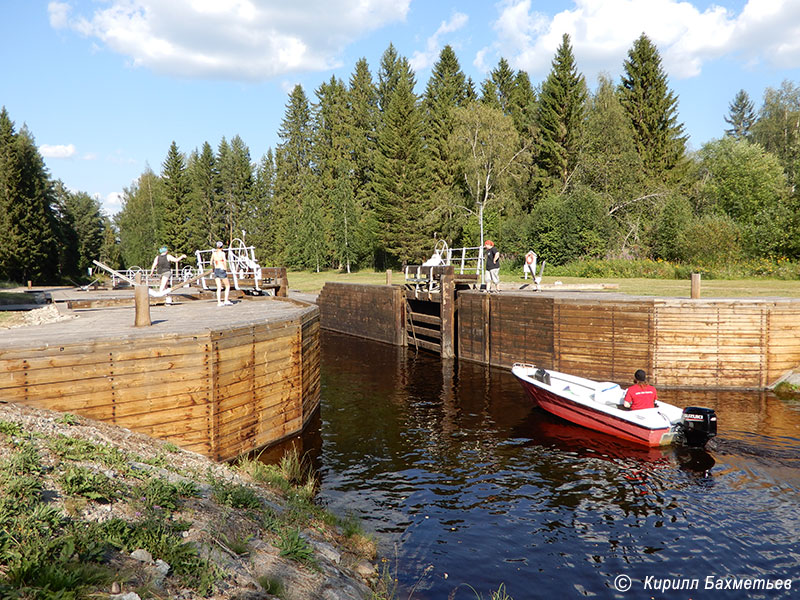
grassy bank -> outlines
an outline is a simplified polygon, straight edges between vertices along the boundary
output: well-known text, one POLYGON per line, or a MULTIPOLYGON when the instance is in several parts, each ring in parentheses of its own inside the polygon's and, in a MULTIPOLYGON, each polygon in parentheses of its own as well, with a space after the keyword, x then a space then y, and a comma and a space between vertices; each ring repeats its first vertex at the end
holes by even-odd
POLYGON ((285 600, 297 600, 311 596, 306 591, 326 585, 339 586, 332 598, 350 598, 359 587, 374 598, 385 598, 384 588, 368 560, 374 559, 375 545, 362 534, 356 521, 336 517, 313 503, 316 480, 295 453, 286 455, 278 466, 247 459, 234 467, 216 463, 163 442, 80 417, 0 403, 0 598, 62 599, 107 597, 109 593, 135 592, 141 598, 176 598, 215 597, 226 600, 257 590, 285 600), (369 591, 354 571, 363 571, 376 587, 369 591))
MULTIPOLYGON (((702 283, 702 296, 706 298, 782 297, 795 298, 800 297, 800 281, 764 278, 750 279, 711 279, 703 278, 702 283)), ((669 297, 690 297, 690 279, 660 279, 640 277, 632 278, 611 277, 605 278, 596 278, 549 275, 546 272, 543 282, 551 284, 560 281, 565 284, 578 283, 613 283, 619 286, 618 291, 626 294, 669 297)), ((364 271, 350 274, 328 271, 317 273, 291 271, 288 275, 290 289, 308 293, 318 293, 327 281, 372 284, 386 284, 386 272, 375 273, 364 271)), ((501 271, 501 283, 524 285, 521 269, 501 271)), ((404 279, 401 272, 393 272, 393 283, 400 283, 404 279)))

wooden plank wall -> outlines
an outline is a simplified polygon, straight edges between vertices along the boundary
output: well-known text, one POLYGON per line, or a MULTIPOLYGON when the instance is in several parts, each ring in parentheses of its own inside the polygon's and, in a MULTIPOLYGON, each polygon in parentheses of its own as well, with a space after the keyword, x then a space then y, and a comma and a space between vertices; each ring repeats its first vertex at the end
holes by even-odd
POLYGON ((207 336, 173 336, 143 339, 94 341, 86 343, 28 349, 4 350, 0 352, 0 399, 80 415, 130 428, 154 437, 170 439, 183 447, 209 455, 211 448, 208 432, 211 416, 210 376, 207 353, 209 348, 207 336))
POLYGON ((527 362, 596 379, 628 384, 636 368, 646 369, 653 383, 667 387, 695 387, 742 389, 765 389, 790 370, 800 368, 800 340, 796 334, 800 316, 800 301, 775 302, 764 300, 701 300, 622 298, 584 298, 513 294, 488 295, 469 292, 460 294, 458 300, 458 358, 509 368, 515 362, 527 362))
POLYGON ((227 460, 299 432, 319 405, 319 312, 313 308, 294 320, 232 328, 199 335, 163 336, 0 351, 0 400, 76 414, 125 427, 155 437, 219 460, 227 460))
POLYGON ((767 315, 767 351, 766 362, 767 380, 770 385, 784 376, 791 370, 797 369, 800 364, 800 305, 796 302, 775 302, 775 309, 770 311, 767 315))
POLYGON ((320 310, 320 324, 322 328, 395 345, 405 345, 405 303, 401 286, 352 284, 327 282, 316 299, 320 310))

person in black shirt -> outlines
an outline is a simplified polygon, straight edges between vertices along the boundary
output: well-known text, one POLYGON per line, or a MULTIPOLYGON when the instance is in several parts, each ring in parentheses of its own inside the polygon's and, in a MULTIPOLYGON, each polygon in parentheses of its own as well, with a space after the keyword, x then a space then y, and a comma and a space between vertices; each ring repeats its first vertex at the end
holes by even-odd
POLYGON ((494 292, 499 292, 499 277, 500 255, 494 244, 491 240, 486 240, 484 245, 486 264, 485 262, 487 292, 492 292, 492 285, 494 288, 494 292))
POLYGON ((159 293, 163 293, 171 276, 171 262, 177 263, 186 258, 185 253, 178 257, 175 257, 168 253, 168 250, 165 246, 160 248, 159 253, 154 260, 151 269, 151 276, 157 271, 161 278, 160 284, 159 293))

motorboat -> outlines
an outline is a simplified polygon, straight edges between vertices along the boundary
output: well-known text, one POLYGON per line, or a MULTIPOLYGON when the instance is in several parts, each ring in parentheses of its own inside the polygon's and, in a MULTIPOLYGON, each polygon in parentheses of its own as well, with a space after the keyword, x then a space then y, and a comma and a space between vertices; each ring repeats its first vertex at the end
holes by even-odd
POLYGON ((625 390, 613 382, 602 382, 522 363, 515 363, 511 371, 519 380, 533 402, 544 410, 573 423, 648 447, 664 446, 675 443, 702 448, 717 433, 717 418, 714 409, 702 407, 681 408, 659 400, 654 408, 631 410, 624 407, 625 390))

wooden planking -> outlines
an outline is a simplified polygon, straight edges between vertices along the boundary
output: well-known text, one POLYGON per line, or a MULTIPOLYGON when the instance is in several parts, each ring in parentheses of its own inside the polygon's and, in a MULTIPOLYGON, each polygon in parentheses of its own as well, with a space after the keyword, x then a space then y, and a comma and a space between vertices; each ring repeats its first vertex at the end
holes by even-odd
POLYGON ((334 283, 327 282, 316 300, 320 310, 320 323, 322 328, 392 344, 403 345, 404 301, 402 295, 402 288, 395 286, 334 283))
POLYGON ((488 295, 476 293, 460 293, 457 298, 458 328, 458 358, 484 363, 488 361, 485 351, 486 338, 484 328, 486 323, 483 313, 484 302, 488 303, 488 295))
POLYGON ((228 327, 208 334, 96 341, 59 346, 7 349, 0 352, 0 398, 83 415, 124 426, 154 436, 164 438, 217 459, 227 459, 298 432, 319 403, 319 310, 299 303, 304 309, 301 317, 283 321, 228 327))
POLYGON ((655 372, 657 382, 669 386, 679 386, 697 382, 698 385, 720 387, 763 387, 767 385, 765 331, 768 306, 744 302, 740 303, 720 302, 688 303, 684 301, 661 301, 655 306, 656 334, 654 342, 656 347, 657 365, 655 372))

